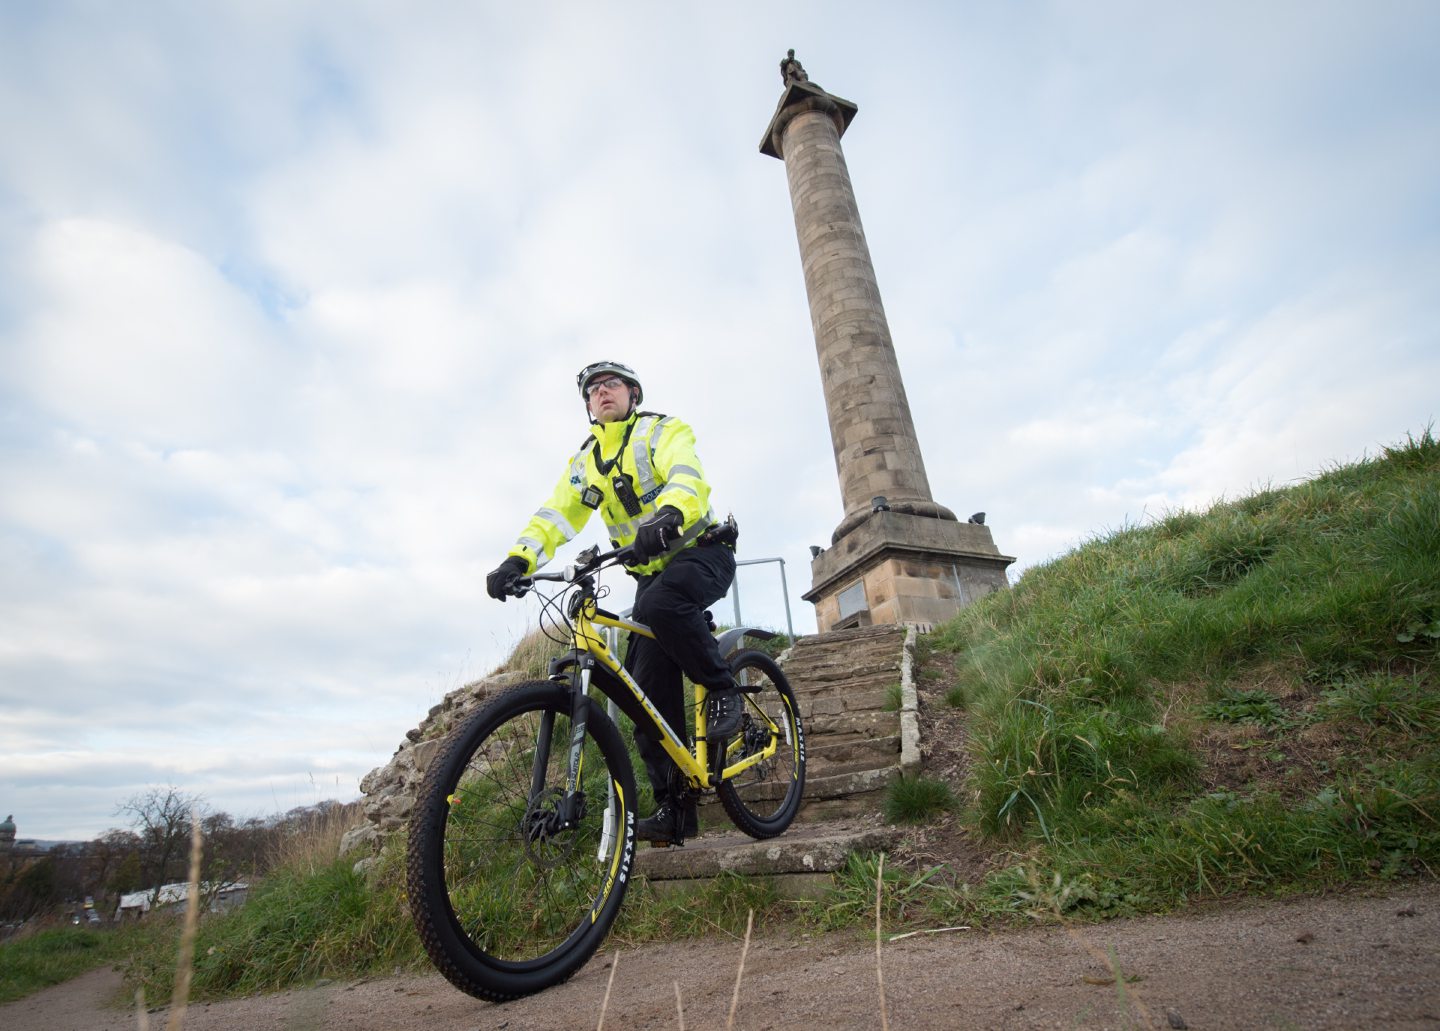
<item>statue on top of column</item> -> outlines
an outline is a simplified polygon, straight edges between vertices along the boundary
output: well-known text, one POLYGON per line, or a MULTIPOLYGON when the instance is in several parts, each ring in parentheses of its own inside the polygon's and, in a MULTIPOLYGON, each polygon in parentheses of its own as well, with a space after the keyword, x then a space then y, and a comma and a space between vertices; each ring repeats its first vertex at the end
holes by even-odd
POLYGON ((787 51, 787 57, 780 62, 780 68, 784 85, 788 86, 793 82, 808 82, 809 78, 800 61, 795 58, 795 52, 793 48, 787 51))

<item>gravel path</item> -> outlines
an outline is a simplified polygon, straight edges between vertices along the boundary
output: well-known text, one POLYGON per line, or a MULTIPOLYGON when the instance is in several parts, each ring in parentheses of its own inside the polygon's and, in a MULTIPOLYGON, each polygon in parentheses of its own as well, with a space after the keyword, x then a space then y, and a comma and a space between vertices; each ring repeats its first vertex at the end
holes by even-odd
MULTIPOLYGON (((884 945, 883 970, 888 1027, 895 1029, 1011 1028, 1440 1028, 1440 883, 1394 885, 1387 894, 1215 905, 1178 916, 1137 918, 1081 927, 920 935, 884 945), (1125 977, 1118 986, 1111 958, 1125 977)), ((540 1031, 598 1027, 613 964, 615 977, 603 1027, 618 1029, 678 1029, 675 981, 681 986, 685 1029, 725 1028, 743 942, 712 940, 622 950, 597 957, 569 983, 537 996, 497 1006, 458 993, 437 975, 390 977, 190 1008, 183 1025, 191 1031, 383 1031, 540 1031)), ((865 1029, 881 1027, 874 943, 848 934, 810 940, 759 936, 748 949, 734 1027, 748 1029, 865 1029)), ((119 990, 118 974, 102 970, 0 1009, 0 1027, 10 1031, 130 1031, 138 1026, 134 1012, 110 1007, 119 990)), ((151 1028, 165 1027, 165 1012, 150 1014, 151 1028)))

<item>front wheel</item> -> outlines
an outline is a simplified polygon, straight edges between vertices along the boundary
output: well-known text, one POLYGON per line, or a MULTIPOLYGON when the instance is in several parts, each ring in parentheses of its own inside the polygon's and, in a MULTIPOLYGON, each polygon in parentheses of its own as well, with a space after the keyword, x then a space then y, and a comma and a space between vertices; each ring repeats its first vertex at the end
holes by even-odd
POLYGON ((635 848, 635 794, 633 770, 618 729, 593 700, 587 700, 579 793, 567 799, 565 790, 572 735, 572 692, 562 685, 537 680, 510 689, 453 732, 442 754, 426 772, 410 827, 407 854, 407 887, 412 914, 420 939, 436 967, 458 988, 479 998, 503 1002, 563 982, 584 964, 601 944, 623 901, 635 848))
POLYGON ((760 651, 745 650, 732 657, 731 666, 745 702, 741 728, 728 742, 724 763, 727 768, 774 746, 773 754, 719 784, 717 794, 732 823, 745 833, 759 839, 776 836, 788 828, 801 804, 805 778, 805 748, 803 724, 792 689, 776 662, 760 651))

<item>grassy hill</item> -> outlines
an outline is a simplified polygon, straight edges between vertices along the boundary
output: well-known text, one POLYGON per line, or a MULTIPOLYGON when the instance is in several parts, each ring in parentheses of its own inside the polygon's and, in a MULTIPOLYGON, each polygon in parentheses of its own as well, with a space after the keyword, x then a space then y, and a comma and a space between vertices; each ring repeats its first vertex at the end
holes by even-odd
POLYGON ((1429 430, 1372 460, 1334 469, 1308 482, 1113 532, 1026 574, 1015 587, 968 609, 927 640, 931 691, 966 713, 969 777, 949 786, 965 804, 961 821, 991 850, 1009 854, 970 901, 992 911, 1038 902, 1063 912, 1162 909, 1185 899, 1435 872, 1440 860, 1440 450, 1429 430))

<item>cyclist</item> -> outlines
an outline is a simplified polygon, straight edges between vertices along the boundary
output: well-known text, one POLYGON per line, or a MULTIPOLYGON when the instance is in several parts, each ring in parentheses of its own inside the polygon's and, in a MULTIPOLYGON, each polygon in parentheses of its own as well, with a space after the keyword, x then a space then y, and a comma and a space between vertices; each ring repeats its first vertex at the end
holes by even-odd
MULTIPOLYGON (((586 366, 576 378, 591 424, 591 433, 570 460, 549 499, 535 513, 502 563, 486 577, 489 596, 504 602, 516 579, 541 567, 585 526, 592 511, 600 511, 614 547, 631 546, 636 558, 628 570, 637 582, 632 618, 654 630, 655 640, 632 634, 625 665, 671 727, 684 728, 685 706, 682 673, 708 689, 707 736, 712 742, 733 735, 741 723, 741 701, 735 681, 707 625, 703 610, 727 594, 734 577, 733 532, 723 533, 709 505, 710 488, 704 478, 691 427, 680 419, 638 409, 644 397, 640 380, 630 367, 606 360, 586 366)), ((679 773, 654 736, 637 726, 636 741, 658 804, 652 816, 637 822, 637 837, 657 845, 679 844, 699 831, 694 797, 679 784, 679 773)))

